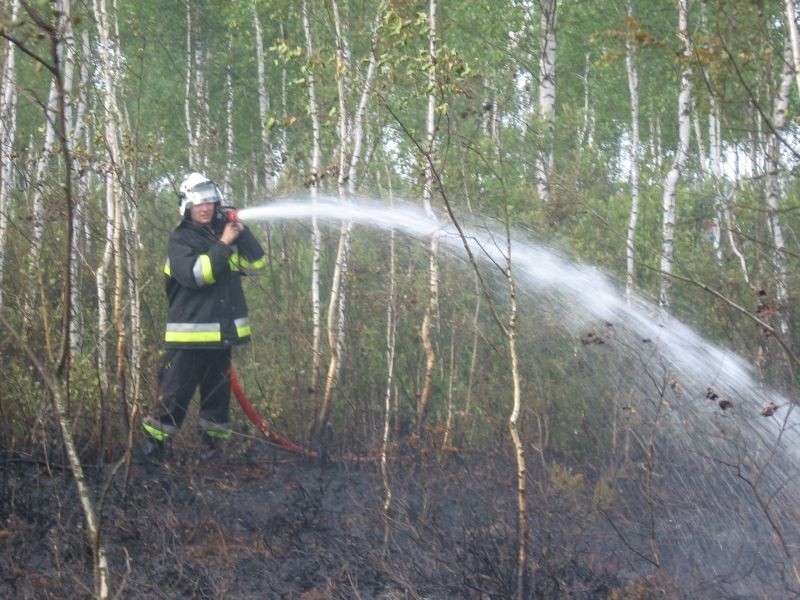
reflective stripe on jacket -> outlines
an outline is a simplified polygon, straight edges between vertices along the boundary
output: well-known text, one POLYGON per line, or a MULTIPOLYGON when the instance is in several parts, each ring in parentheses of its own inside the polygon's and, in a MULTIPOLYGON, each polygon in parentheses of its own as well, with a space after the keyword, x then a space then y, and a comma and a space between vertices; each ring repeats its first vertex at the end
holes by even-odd
POLYGON ((243 275, 263 269, 265 265, 263 249, 250 230, 245 228, 232 246, 223 245, 211 230, 185 220, 173 232, 169 239, 167 260, 164 267, 165 287, 169 305, 164 341, 168 348, 218 348, 247 342, 251 334, 247 307, 241 281, 243 275))

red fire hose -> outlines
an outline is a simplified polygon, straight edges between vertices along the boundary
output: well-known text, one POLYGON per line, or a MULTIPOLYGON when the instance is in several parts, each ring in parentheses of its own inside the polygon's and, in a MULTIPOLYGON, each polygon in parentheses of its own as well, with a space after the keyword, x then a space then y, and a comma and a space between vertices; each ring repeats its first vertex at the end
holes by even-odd
POLYGON ((301 455, 310 458, 317 458, 319 454, 287 439, 273 431, 268 422, 259 415, 247 397, 238 379, 233 365, 230 366, 230 373, 231 391, 248 418, 263 435, 270 442, 291 453, 301 455))

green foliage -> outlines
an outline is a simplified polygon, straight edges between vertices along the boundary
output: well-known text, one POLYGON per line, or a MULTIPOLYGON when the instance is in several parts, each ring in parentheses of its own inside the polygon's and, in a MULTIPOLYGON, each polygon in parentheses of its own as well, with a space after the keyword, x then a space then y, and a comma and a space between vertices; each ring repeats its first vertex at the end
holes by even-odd
MULTIPOLYGON (((124 273, 141 295, 142 338, 146 343, 144 401, 153 386, 165 304, 162 275, 166 238, 177 220, 174 186, 189 166, 185 114, 187 65, 203 69, 204 89, 189 87, 191 120, 203 116, 196 94, 204 99, 210 131, 203 141, 208 173, 224 173, 228 159, 225 134, 228 91, 233 91, 232 203, 241 206, 264 202, 262 126, 273 140, 286 139, 277 193, 305 197, 311 142, 307 78, 314 76, 320 115, 324 173, 319 189, 334 190, 339 149, 352 152, 354 139, 339 140, 337 75, 344 77, 344 103, 351 123, 361 97, 368 60, 374 50, 379 66, 365 117, 366 145, 357 177, 364 196, 383 196, 390 181, 394 196, 418 201, 428 145, 424 133, 428 94, 434 94, 436 130, 432 159, 438 178, 434 206, 441 212, 446 202, 468 221, 496 220, 518 231, 531 231, 622 281, 626 268, 625 239, 630 213, 629 153, 631 122, 625 43, 630 40, 639 73, 642 144, 641 206, 636 237, 636 286, 644 296, 658 296, 663 183, 676 146, 677 91, 683 62, 673 4, 634 0, 630 17, 621 3, 559 3, 556 114, 552 130, 536 118, 540 23, 535 2, 439 2, 437 32, 429 31, 426 2, 389 2, 378 16, 379 2, 339 2, 348 61, 339 65, 330 5, 308 2, 313 51, 308 57, 300 7, 271 0, 222 2, 207 0, 187 4, 121 3, 116 14, 122 63, 118 94, 124 110, 122 169, 126 200, 136 205, 139 237, 138 273, 124 273), (258 14, 264 37, 269 108, 262 122, 259 115, 254 10, 258 14), (537 198, 535 156, 545 142, 553 147, 552 198, 546 205, 537 198), (187 57, 187 8, 191 17, 194 57, 187 57), (370 33, 377 15, 379 26, 373 50, 370 33), (430 57, 428 42, 435 32, 436 56, 430 57)), ((18 131, 15 152, 18 177, 3 252, 14 273, 3 280, 4 299, 20 307, 33 297, 33 310, 21 324, 32 347, 53 359, 60 335, 66 240, 63 161, 50 159, 43 182, 32 182, 32 168, 42 147, 50 75, 40 62, 18 55, 18 131), (33 185, 43 188, 47 219, 38 267, 27 270, 33 185)), ((768 127, 758 120, 769 113, 783 54, 782 7, 742 1, 693 3, 691 12, 693 106, 705 146, 709 115, 720 114, 723 150, 730 159, 768 127)), ((257 226, 268 249, 268 275, 247 282, 255 341, 238 359, 246 386, 258 389, 262 410, 295 433, 304 431, 309 417, 311 251, 306 224, 257 226)), ((487 442, 503 435, 510 401, 507 342, 485 306, 473 324, 476 292, 463 259, 444 255, 435 345, 438 361, 430 417, 438 436, 451 400, 475 439, 487 442)), ((706 172, 694 138, 690 163, 681 175, 676 228, 676 274, 708 284, 742 306, 755 306, 754 289, 775 297, 774 263, 759 171, 749 182, 740 177, 730 225, 750 278, 745 282, 740 261, 724 238, 720 255, 709 236, 723 185, 706 172)), ((386 366, 385 346, 389 256, 386 235, 359 228, 353 234, 346 317, 347 345, 333 420, 338 430, 354 426, 355 443, 367 446, 382 417, 386 366)), ((528 418, 542 418, 558 404, 560 413, 549 421, 549 443, 587 456, 609 443, 611 426, 600 418, 613 402, 613 376, 594 389, 571 372, 588 368, 546 311, 530 314, 519 338, 529 376, 524 383, 528 418), (589 436, 587 423, 604 423, 589 436)), ((74 93, 86 92, 88 135, 71 141, 82 173, 72 173, 73 182, 87 184, 78 201, 88 219, 80 233, 78 286, 82 300, 77 312, 84 340, 76 366, 77 406, 99 406, 102 395, 90 367, 99 335, 114 347, 115 332, 97 331, 97 276, 105 248, 104 131, 105 108, 99 103, 97 36, 89 5, 73 6, 76 35, 89 34, 88 57, 75 47, 90 75, 74 93)), ((396 393, 398 430, 412 430, 424 363, 418 332, 429 292, 426 244, 400 237, 398 253, 396 393)), ((674 312, 755 361, 775 344, 695 285, 674 284, 674 312)), ((787 151, 780 216, 787 232, 790 288, 797 288, 795 158, 787 151)), ((18 24, 4 24, 28 49, 49 60, 47 39, 27 17, 18 24)), ((325 291, 333 274, 338 228, 325 231, 321 279, 325 291)), ((507 316, 508 304, 502 272, 486 267, 498 315, 507 316)), ((20 357, 15 357, 15 384, 30 391, 20 357)), ((790 108, 787 147, 794 144, 796 93, 790 108)), ((51 21, 50 4, 33 3, 51 21)), ((110 271, 104 289, 113 290, 110 271)))

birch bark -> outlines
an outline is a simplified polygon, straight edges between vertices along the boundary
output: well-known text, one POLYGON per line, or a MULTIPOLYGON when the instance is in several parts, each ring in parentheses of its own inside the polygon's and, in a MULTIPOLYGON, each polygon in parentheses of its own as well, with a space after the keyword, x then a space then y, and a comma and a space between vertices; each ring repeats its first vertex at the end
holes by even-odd
POLYGON ((187 2, 186 7, 186 56, 185 79, 184 112, 185 125, 187 136, 187 143, 188 165, 189 169, 195 169, 198 162, 197 142, 194 127, 194 121, 192 117, 191 102, 191 89, 193 78, 192 27, 192 4, 187 2))
POLYGON ((551 193, 550 180, 553 161, 553 137, 556 90, 555 84, 556 74, 556 15, 557 5, 556 0, 542 0, 540 21, 541 35, 541 45, 539 59, 539 69, 538 114, 540 125, 544 130, 539 137, 539 145, 536 156, 536 182, 540 200, 544 203, 549 202, 551 193))
MULTIPOLYGON (((13 181, 17 118, 17 93, 15 45, 9 40, 5 45, 4 61, 0 86, 0 150, 0 307, 4 305, 3 292, 4 288, 3 283, 5 271, 5 249, 11 205, 11 191, 14 186, 13 181)), ((11 9, 11 20, 16 22, 19 12, 19 0, 12 0, 11 9)))
POLYGON ((691 102, 691 75, 690 60, 693 52, 688 34, 688 0, 679 0, 678 5, 679 18, 678 36, 683 48, 683 55, 681 79, 681 88, 678 99, 678 144, 673 162, 665 179, 662 209, 662 246, 660 266, 661 270, 659 305, 665 310, 669 310, 671 302, 671 278, 674 255, 674 245, 677 187, 681 172, 687 160, 691 128, 690 110, 691 102))
MULTIPOLYGON (((384 2, 378 7, 371 31, 370 58, 356 109, 351 119, 346 105, 353 79, 350 75, 353 71, 347 38, 345 34, 337 0, 331 2, 336 38, 336 76, 339 108, 338 131, 339 142, 337 186, 340 202, 350 202, 350 194, 355 192, 358 182, 357 166, 360 161, 365 118, 377 64, 374 49, 377 33, 383 14, 384 2)), ((326 426, 331 411, 333 396, 339 380, 342 356, 346 347, 346 313, 347 297, 345 288, 350 253, 351 223, 345 221, 341 227, 336 259, 332 280, 327 322, 328 340, 331 356, 326 377, 325 389, 316 422, 317 428, 326 426)))
POLYGON ((264 49, 263 36, 260 19, 258 15, 257 6, 253 3, 253 20, 256 40, 257 78, 258 101, 260 121, 261 151, 261 164, 263 172, 263 177, 267 195, 271 197, 274 193, 276 187, 272 145, 270 131, 268 123, 270 110, 270 99, 266 82, 266 66, 264 58, 264 49))
MULTIPOLYGON (((327 323, 328 342, 330 353, 325 389, 320 408, 318 426, 323 427, 327 424, 334 392, 338 384, 342 354, 345 348, 345 335, 346 297, 344 286, 347 277, 349 256, 351 223, 343 222, 341 226, 328 306, 327 323)), ((338 128, 339 147, 337 187, 340 202, 348 202, 345 186, 345 175, 347 167, 347 154, 349 146, 349 132, 345 90, 349 67, 337 0, 331 0, 336 38, 336 77, 339 109, 338 128)))
MULTIPOLYGON (((226 198, 231 198, 232 190, 232 182, 234 167, 234 123, 233 119, 234 105, 235 98, 231 65, 228 65, 225 75, 226 88, 227 92, 226 99, 226 129, 225 138, 226 162, 223 180, 223 193, 226 198)), ((228 43, 229 52, 232 54, 232 44, 229 38, 228 43)))
MULTIPOLYGON (((322 351, 320 281, 321 235, 317 218, 315 213, 312 217, 312 231, 311 235, 312 253, 311 285, 312 305, 312 362, 310 382, 311 404, 311 418, 309 424, 309 433, 316 430, 319 402, 319 389, 321 370, 322 351)), ((312 205, 318 202, 318 190, 321 171, 321 129, 319 111, 316 93, 316 84, 314 62, 314 48, 310 22, 308 2, 304 0, 302 7, 302 16, 305 39, 306 58, 307 62, 306 81, 312 130, 312 151, 310 165, 309 187, 312 205)))
MULTIPOLYGON (((418 401, 416 430, 417 436, 421 437, 427 414, 437 359, 432 339, 432 330, 438 320, 439 301, 438 239, 433 235, 429 248, 429 298, 420 331, 425 360, 425 367, 418 401)), ((426 150, 423 189, 423 208, 430 219, 437 220, 432 207, 432 198, 434 179, 433 163, 435 155, 435 147, 436 83, 437 29, 437 0, 429 0, 428 23, 429 34, 428 45, 429 66, 428 71, 428 90, 426 121, 426 150)))
MULTIPOLYGON (((636 51, 632 37, 632 32, 628 32, 625 42, 626 57, 626 65, 631 112, 630 184, 631 188, 631 202, 626 239, 626 293, 629 300, 632 296, 635 284, 635 270, 636 266, 635 241, 638 223, 640 199, 640 158, 641 150, 639 120, 639 78, 636 58, 636 51)), ((630 24, 634 18, 632 4, 629 2, 627 9, 627 17, 630 24)))
POLYGON ((46 176, 53 153, 56 137, 55 126, 57 106, 57 86, 54 78, 51 83, 45 111, 44 143, 41 152, 36 160, 31 201, 32 226, 31 239, 27 269, 27 289, 23 311, 23 317, 26 324, 31 323, 36 302, 35 297, 38 286, 34 284, 38 277, 41 253, 45 230, 45 218, 44 193, 46 186, 46 176))
POLYGON ((776 300, 779 307, 779 329, 783 335, 788 335, 790 331, 789 325, 790 321, 788 313, 790 306, 786 244, 780 217, 780 206, 781 192, 779 179, 781 162, 781 132, 785 126, 794 69, 793 55, 790 40, 786 39, 784 51, 784 67, 773 104, 771 119, 772 123, 767 141, 766 194, 765 198, 769 225, 774 247, 773 266, 776 290, 776 300))
POLYGON ((800 92, 800 33, 798 29, 796 4, 794 0, 785 0, 786 18, 792 57, 792 63, 794 68, 794 72, 799 94, 800 92))

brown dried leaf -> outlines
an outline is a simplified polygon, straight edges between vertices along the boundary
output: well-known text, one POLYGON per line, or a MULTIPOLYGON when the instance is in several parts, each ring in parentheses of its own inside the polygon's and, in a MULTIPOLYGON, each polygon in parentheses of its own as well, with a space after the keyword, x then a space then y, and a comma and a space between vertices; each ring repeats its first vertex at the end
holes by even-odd
POLYGON ((772 402, 761 410, 761 415, 767 417, 773 416, 780 407, 780 406, 772 402))
POLYGON ((606 344, 602 337, 599 336, 592 332, 590 332, 580 337, 581 343, 585 345, 594 344, 606 344))

